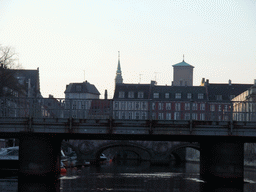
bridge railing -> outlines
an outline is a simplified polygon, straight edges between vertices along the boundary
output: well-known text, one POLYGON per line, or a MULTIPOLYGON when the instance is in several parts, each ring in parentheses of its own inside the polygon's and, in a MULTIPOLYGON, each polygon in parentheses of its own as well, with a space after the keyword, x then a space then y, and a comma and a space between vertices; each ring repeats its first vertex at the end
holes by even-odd
POLYGON ((234 102, 219 103, 215 102, 195 102, 181 101, 177 102, 171 101, 136 100, 131 101, 119 100, 81 99, 46 98, 28 98, 6 97, 0 97, 0 117, 20 117, 43 118, 63 118, 86 119, 112 119, 135 120, 186 120, 219 121, 256 121, 256 102, 242 102, 238 101, 234 102))

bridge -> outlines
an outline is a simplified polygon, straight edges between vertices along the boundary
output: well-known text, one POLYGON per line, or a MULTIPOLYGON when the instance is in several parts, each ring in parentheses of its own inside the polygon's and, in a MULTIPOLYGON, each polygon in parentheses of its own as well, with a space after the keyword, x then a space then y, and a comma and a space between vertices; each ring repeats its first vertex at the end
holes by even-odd
POLYGON ((256 122, 251 120, 251 118, 243 118, 241 122, 234 119, 238 116, 251 117, 255 115, 253 111, 234 111, 232 107, 238 103, 231 103, 231 109, 229 112, 229 120, 225 121, 212 121, 207 119, 202 121, 190 119, 188 120, 156 120, 149 114, 153 114, 149 106, 147 109, 147 119, 121 119, 115 118, 113 102, 108 100, 104 101, 85 100, 83 109, 74 107, 75 101, 66 100, 40 99, 27 99, 21 100, 10 98, 1 98, 0 128, 0 138, 19 138, 20 142, 20 155, 19 153, 20 169, 19 173, 22 178, 46 177, 56 178, 58 174, 61 142, 64 139, 102 140, 118 140, 127 141, 131 140, 148 141, 175 141, 196 142, 200 142, 200 174, 202 178, 207 181, 216 180, 235 180, 243 183, 243 176, 244 142, 254 142, 256 137, 256 122), (95 102, 100 102, 100 105, 96 105, 95 102))

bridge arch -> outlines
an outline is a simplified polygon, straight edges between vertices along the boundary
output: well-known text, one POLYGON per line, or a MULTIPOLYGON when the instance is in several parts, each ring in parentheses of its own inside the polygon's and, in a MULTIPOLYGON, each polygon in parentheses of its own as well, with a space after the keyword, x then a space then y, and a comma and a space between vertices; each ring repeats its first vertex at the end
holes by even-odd
POLYGON ((181 143, 183 144, 176 145, 173 147, 169 149, 168 154, 173 156, 175 158, 176 162, 181 163, 179 162, 186 161, 186 153, 180 151, 183 149, 190 148, 200 151, 200 144, 196 143, 181 143))
POLYGON ((138 144, 130 142, 122 142, 118 141, 116 142, 111 142, 106 144, 106 143, 100 146, 96 149, 95 150, 93 154, 93 158, 96 160, 99 159, 100 155, 106 150, 110 148, 117 148, 119 147, 123 149, 121 150, 127 151, 131 151, 138 155, 139 156, 141 160, 151 160, 152 156, 153 158, 153 152, 148 149, 138 144))

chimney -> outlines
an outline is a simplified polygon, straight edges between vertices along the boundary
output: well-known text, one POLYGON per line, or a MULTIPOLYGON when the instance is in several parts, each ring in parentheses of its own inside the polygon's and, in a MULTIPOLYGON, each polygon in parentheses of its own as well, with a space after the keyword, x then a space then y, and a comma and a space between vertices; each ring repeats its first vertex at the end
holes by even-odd
POLYGON ((151 81, 151 86, 153 86, 157 84, 157 82, 152 80, 151 81))
POLYGON ((209 85, 209 79, 207 79, 205 84, 206 86, 209 85))
POLYGON ((107 95, 107 90, 105 90, 104 99, 107 100, 108 94, 107 95))
POLYGON ((256 79, 254 79, 254 86, 256 86, 256 79))
POLYGON ((206 85, 205 84, 205 78, 202 78, 201 85, 202 86, 206 85))
POLYGON ((230 78, 228 82, 230 87, 232 84, 230 78))

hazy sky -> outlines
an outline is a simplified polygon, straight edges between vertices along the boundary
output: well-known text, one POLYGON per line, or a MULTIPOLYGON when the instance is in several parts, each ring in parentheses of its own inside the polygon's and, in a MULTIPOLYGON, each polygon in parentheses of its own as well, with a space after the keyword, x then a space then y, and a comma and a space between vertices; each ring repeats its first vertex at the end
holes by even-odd
POLYGON ((124 83, 148 83, 155 78, 159 85, 171 85, 173 78, 173 72, 172 65, 181 62, 185 53, 185 61, 194 66, 194 85, 199 85, 203 76, 213 83, 227 83, 230 78, 235 83, 252 83, 256 76, 256 0, 156 0, 72 0, 0 0, 0 44, 4 46, 10 46, 14 48, 24 69, 35 69, 39 66, 41 92, 46 98, 50 93, 57 97, 64 97, 65 85, 74 82, 80 82, 87 80, 97 87, 103 98, 105 88, 112 98, 119 51, 121 56, 121 67, 123 75, 124 83))

